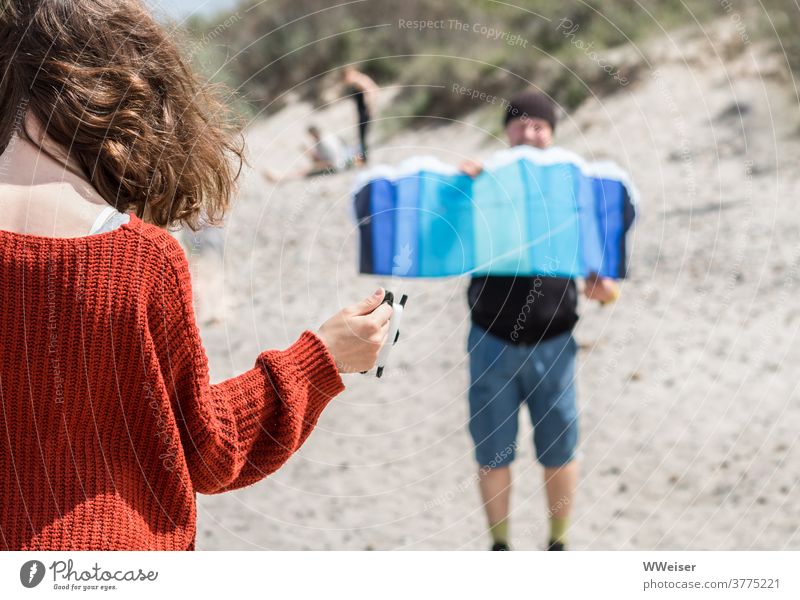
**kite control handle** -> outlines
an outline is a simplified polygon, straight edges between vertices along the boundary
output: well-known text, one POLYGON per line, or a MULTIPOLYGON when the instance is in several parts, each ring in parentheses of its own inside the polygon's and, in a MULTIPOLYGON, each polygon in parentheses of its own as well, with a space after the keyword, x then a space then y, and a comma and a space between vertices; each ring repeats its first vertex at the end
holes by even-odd
MULTIPOLYGON (((376 377, 381 377, 388 362, 392 348, 399 339, 399 331, 405 305, 407 300, 407 296, 403 295, 398 303, 394 301, 394 294, 387 290, 382 304, 387 302, 393 309, 392 315, 389 326, 389 331, 385 343, 379 352, 376 364, 376 377)), ((369 371, 365 371, 361 373, 366 373, 369 371)))

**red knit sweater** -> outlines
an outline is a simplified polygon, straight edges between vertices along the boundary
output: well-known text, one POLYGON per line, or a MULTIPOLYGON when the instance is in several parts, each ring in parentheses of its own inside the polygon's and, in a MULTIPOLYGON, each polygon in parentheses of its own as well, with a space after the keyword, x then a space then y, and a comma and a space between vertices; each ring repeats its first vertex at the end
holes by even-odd
POLYGON ((193 549, 196 530, 195 492, 213 494, 253 484, 279 468, 306 439, 328 401, 345 388, 331 356, 319 338, 307 330, 287 351, 264 351, 249 372, 210 386, 207 361, 194 319, 188 265, 183 249, 169 234, 134 217, 117 230, 89 237, 58 239, 0 231, 0 548, 13 550, 142 549, 193 549))

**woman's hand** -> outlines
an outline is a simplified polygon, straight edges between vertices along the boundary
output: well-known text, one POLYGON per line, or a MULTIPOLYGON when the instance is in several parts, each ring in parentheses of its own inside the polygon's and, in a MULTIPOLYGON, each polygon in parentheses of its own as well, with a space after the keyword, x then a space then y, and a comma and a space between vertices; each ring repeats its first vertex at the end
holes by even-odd
POLYGON ((599 301, 602 305, 613 302, 619 297, 620 293, 619 287, 615 280, 607 277, 601 277, 593 273, 586 278, 583 292, 586 298, 599 301))
POLYGON ((319 328, 318 336, 327 347, 341 373, 361 372, 371 369, 375 364, 380 349, 385 341, 389 328, 389 324, 393 310, 389 304, 381 304, 386 292, 380 287, 373 295, 356 304, 346 307, 329 319, 319 328))
POLYGON ((477 177, 483 170, 483 165, 479 162, 472 160, 467 160, 462 162, 459 166, 459 170, 469 176, 473 178, 477 177))

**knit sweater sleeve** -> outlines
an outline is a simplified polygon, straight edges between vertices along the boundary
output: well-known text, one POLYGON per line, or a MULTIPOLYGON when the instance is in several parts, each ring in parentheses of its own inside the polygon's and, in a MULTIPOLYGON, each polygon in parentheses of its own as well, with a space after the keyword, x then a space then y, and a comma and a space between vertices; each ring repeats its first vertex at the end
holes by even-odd
POLYGON ((323 342, 312 331, 306 331, 286 350, 265 350, 258 357, 253 368, 240 375, 214 385, 210 385, 207 359, 195 321, 188 263, 180 245, 170 238, 164 253, 167 263, 164 276, 165 285, 150 309, 151 317, 160 323, 154 328, 162 334, 156 342, 164 383, 167 388, 193 486, 197 492, 209 494, 222 492, 253 484, 275 471, 302 445, 315 425, 324 407, 344 386, 334 361, 323 342))

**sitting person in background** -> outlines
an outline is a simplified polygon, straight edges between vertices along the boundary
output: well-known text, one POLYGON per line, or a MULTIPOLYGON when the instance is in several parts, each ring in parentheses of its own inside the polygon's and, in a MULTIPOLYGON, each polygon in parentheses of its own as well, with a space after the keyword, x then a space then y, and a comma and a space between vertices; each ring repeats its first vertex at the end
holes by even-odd
POLYGON ((297 171, 279 175, 266 168, 262 169, 262 173, 266 179, 275 183, 294 179, 334 173, 345 168, 348 164, 347 151, 342 141, 334 134, 323 134, 318 126, 312 124, 306 129, 314 143, 309 147, 303 147, 301 151, 310 153, 312 164, 308 167, 297 171))

